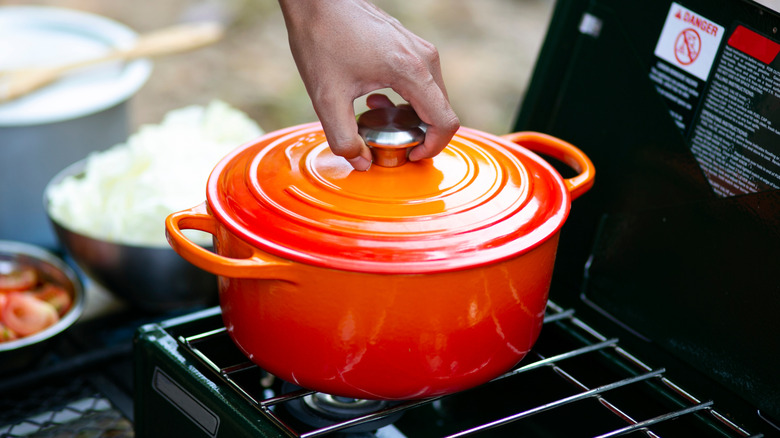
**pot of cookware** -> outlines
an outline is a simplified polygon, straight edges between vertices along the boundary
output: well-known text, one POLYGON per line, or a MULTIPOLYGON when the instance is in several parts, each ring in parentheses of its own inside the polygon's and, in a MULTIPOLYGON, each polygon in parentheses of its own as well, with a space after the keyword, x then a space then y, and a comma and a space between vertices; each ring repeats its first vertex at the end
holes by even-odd
POLYGON ((218 276, 221 311, 230 337, 251 360, 277 377, 309 389, 340 396, 368 399, 412 399, 443 395, 482 384, 512 369, 532 347, 541 329, 561 227, 570 211, 570 202, 592 187, 595 171, 588 157, 574 146, 549 135, 524 131, 501 137, 463 127, 437 157, 406 163, 406 151, 423 141, 425 127, 409 107, 371 109, 358 118, 359 130, 374 153, 374 164, 367 172, 359 172, 330 151, 320 123, 310 123, 272 132, 236 149, 216 166, 208 181, 205 203, 171 215, 165 220, 169 243, 184 259, 218 276), (183 234, 184 229, 196 229, 213 234, 213 252, 194 243, 183 234), (576 170, 576 176, 565 179, 537 153, 553 157, 576 170))

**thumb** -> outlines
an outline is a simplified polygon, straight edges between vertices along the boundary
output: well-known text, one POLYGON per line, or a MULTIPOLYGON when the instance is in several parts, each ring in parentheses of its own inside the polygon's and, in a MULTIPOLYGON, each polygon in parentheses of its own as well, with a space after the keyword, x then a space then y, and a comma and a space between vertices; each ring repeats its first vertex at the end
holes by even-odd
POLYGON ((342 103, 338 105, 323 105, 322 111, 315 105, 315 109, 322 125, 330 148, 335 155, 343 157, 357 170, 364 171, 370 167, 372 159, 370 150, 358 133, 358 128, 352 104, 348 102, 347 104, 342 103))

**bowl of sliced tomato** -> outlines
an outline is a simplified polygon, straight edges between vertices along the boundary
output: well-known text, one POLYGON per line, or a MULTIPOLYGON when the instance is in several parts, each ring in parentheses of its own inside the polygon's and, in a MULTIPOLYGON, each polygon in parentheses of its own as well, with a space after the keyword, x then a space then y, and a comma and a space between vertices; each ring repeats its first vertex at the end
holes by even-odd
POLYGON ((39 357, 51 340, 75 323, 83 312, 84 304, 84 289, 79 277, 63 260, 50 252, 34 245, 18 242, 0 240, 0 371, 4 372, 26 366, 39 357))

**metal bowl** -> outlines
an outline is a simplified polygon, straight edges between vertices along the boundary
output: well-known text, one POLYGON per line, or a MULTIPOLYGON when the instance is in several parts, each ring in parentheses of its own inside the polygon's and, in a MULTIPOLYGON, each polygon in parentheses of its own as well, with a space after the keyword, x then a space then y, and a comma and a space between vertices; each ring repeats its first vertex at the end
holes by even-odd
POLYGON ((18 242, 0 240, 0 264, 32 266, 48 281, 57 284, 65 289, 71 294, 72 306, 55 324, 37 333, 11 341, 0 342, 0 372, 6 372, 19 369, 30 364, 44 353, 51 340, 76 322, 83 312, 84 308, 84 289, 78 276, 66 263, 56 256, 40 247, 18 242))
POLYGON ((69 176, 83 174, 86 162, 82 160, 69 166, 56 175, 48 184, 44 193, 44 204, 47 214, 59 241, 67 253, 86 275, 115 296, 134 307, 149 312, 162 312, 217 304, 217 280, 215 275, 194 266, 182 258, 171 247, 140 246, 113 242, 91 237, 73 230, 53 218, 50 212, 48 195, 50 188, 69 176))

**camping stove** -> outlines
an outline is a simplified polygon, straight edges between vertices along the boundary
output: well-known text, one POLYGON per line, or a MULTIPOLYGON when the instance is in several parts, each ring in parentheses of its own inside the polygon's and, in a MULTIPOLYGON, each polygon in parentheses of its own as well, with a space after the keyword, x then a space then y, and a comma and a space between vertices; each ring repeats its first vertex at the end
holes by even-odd
POLYGON ((482 386, 456 394, 431 399, 396 402, 348 399, 314 392, 278 380, 248 360, 230 340, 217 307, 182 317, 141 327, 135 344, 135 436, 152 437, 191 436, 231 437, 374 437, 547 436, 647 436, 713 436, 742 437, 754 435, 717 412, 714 402, 701 399, 671 381, 664 368, 657 368, 626 351, 616 338, 608 338, 575 316, 573 310, 566 310, 551 302, 548 306, 543 331, 532 352, 513 370, 482 386))

